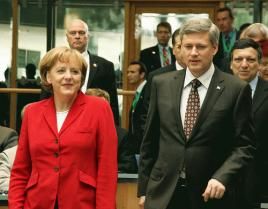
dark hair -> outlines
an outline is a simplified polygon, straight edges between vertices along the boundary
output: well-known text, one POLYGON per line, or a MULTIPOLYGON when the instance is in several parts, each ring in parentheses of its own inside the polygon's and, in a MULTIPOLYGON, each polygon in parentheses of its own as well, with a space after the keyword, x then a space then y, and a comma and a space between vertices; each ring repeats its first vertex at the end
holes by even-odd
POLYGON ((132 63, 131 61, 129 65, 139 65, 140 66, 139 71, 140 74, 144 72, 145 74, 145 78, 147 75, 147 69, 144 63, 140 61, 132 61, 132 63))
POLYGON ((245 39, 240 39, 235 42, 233 47, 231 51, 231 60, 233 57, 233 51, 237 49, 239 49, 252 48, 256 50, 258 55, 258 60, 259 64, 262 58, 262 50, 259 44, 251 39, 247 38, 245 39))
POLYGON ((160 22, 157 26, 157 32, 159 28, 159 27, 163 27, 167 28, 170 33, 172 33, 171 25, 167 22, 160 22))
POLYGON ((179 28, 175 30, 172 35, 172 44, 173 46, 177 43, 176 42, 175 40, 177 36, 179 36, 180 30, 180 28, 179 28))
POLYGON ((26 68, 26 77, 29 79, 34 79, 34 77, 36 73, 36 66, 34 64, 30 63, 28 64, 27 64, 25 68, 26 68))
POLYGON ((227 11, 229 13, 229 17, 232 19, 234 19, 234 18, 231 8, 230 8, 226 6, 227 7, 222 7, 217 10, 217 13, 223 12, 227 11))

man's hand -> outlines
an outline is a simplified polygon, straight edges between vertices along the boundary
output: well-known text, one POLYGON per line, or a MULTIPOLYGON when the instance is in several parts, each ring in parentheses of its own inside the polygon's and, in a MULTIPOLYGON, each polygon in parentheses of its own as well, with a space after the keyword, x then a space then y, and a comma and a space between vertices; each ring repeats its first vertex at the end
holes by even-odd
POLYGON ((210 199, 221 199, 223 196, 225 192, 225 187, 222 183, 215 179, 210 179, 208 183, 204 193, 202 195, 204 199, 205 203, 206 202, 210 199))
POLYGON ((141 196, 139 199, 139 205, 140 209, 144 209, 145 197, 146 196, 141 196))

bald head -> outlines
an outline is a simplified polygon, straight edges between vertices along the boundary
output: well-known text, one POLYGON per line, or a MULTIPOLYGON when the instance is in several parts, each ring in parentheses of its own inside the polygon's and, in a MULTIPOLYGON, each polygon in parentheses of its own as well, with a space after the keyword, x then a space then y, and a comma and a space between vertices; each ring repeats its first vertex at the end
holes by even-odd
POLYGON ((83 21, 79 19, 73 19, 75 20, 71 20, 68 24, 67 22, 66 33, 67 41, 68 41, 70 48, 78 50, 81 54, 82 53, 85 51, 86 51, 89 39, 88 25, 83 21))

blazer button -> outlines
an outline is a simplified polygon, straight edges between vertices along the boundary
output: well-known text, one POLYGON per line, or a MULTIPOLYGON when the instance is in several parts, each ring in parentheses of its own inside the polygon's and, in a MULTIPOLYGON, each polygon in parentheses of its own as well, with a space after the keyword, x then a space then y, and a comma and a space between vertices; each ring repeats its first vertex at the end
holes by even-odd
POLYGON ((56 139, 55 140, 55 144, 58 144, 58 141, 60 140, 56 139))
POLYGON ((58 172, 59 171, 59 167, 57 166, 55 166, 54 169, 55 172, 58 172))
POLYGON ((55 158, 59 157, 59 153, 57 152, 55 152, 54 155, 55 158))

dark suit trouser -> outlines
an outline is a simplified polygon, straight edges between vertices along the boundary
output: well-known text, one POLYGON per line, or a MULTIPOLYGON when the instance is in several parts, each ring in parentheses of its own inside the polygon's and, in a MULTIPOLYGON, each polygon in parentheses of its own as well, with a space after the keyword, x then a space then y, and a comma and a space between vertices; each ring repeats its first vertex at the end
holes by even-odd
POLYGON ((184 183, 184 182, 179 181, 176 186, 176 188, 170 201, 168 205, 167 209, 191 209, 190 206, 190 201, 187 192, 187 187, 184 183))

